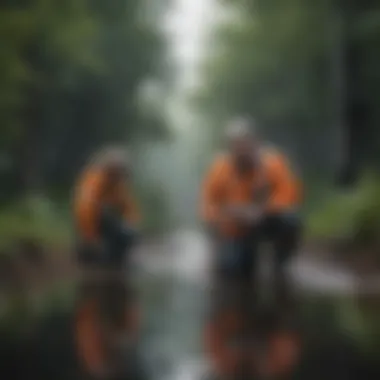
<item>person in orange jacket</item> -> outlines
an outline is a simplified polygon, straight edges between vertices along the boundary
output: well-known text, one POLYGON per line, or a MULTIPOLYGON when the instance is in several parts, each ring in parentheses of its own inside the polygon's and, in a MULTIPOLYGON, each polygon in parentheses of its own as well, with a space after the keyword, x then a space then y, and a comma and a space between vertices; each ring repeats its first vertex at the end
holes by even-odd
POLYGON ((139 209, 132 193, 130 177, 130 164, 124 150, 116 148, 107 148, 96 155, 82 173, 75 188, 74 197, 74 215, 79 244, 79 260, 82 265, 122 265, 125 258, 125 253, 135 240, 140 219, 139 209))
POLYGON ((275 275, 277 295, 280 301, 287 297, 284 267, 297 245, 300 235, 300 221, 297 211, 302 199, 301 185, 299 180, 292 171, 286 157, 277 150, 263 146, 253 128, 253 123, 245 119, 231 121, 227 128, 228 152, 218 155, 207 172, 203 183, 201 199, 201 210, 202 218, 216 239, 217 247, 215 267, 217 278, 249 281, 256 270, 257 250, 259 242, 265 239, 273 243, 275 251, 275 275))
POLYGON ((75 335, 77 354, 85 371, 89 374, 105 375, 119 367, 120 338, 128 334, 129 343, 132 347, 137 340, 139 330, 137 320, 139 311, 135 301, 133 288, 124 270, 129 268, 129 253, 136 241, 140 220, 139 208, 132 192, 131 173, 130 163, 124 150, 111 147, 103 150, 92 159, 80 175, 74 191, 74 218, 78 242, 78 260, 82 275, 78 287, 78 308, 75 313, 75 335))

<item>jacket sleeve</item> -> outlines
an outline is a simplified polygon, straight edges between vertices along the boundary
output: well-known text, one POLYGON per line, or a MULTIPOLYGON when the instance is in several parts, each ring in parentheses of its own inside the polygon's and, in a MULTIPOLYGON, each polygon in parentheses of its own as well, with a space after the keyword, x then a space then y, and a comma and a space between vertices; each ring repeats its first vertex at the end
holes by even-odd
POLYGON ((77 222, 80 234, 82 238, 89 242, 97 241, 99 237, 99 218, 101 198, 101 192, 103 181, 101 174, 93 174, 95 175, 90 175, 80 183, 77 189, 75 197, 77 222))
POLYGON ((221 217, 221 213, 220 206, 222 198, 222 188, 224 172, 223 169, 223 163, 221 159, 217 159, 211 166, 205 177, 202 185, 201 194, 201 215, 204 222, 210 223, 214 223, 219 221, 221 217))
POLYGON ((269 178, 272 190, 269 199, 269 209, 277 211, 298 206, 301 201, 302 193, 301 185, 299 180, 291 169, 287 159, 283 155, 277 154, 270 159, 269 170, 269 178))
POLYGON ((141 221, 141 213, 140 208, 137 201, 132 192, 130 189, 125 189, 124 192, 125 196, 124 209, 124 216, 128 223, 133 224, 131 225, 137 226, 141 221))

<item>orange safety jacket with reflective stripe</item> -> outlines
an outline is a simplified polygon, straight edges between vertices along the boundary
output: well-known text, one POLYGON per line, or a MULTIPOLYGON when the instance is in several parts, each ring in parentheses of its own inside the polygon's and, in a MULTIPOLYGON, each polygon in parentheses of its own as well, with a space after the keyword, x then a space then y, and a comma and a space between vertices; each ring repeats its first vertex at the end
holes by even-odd
POLYGON ((268 213, 284 211, 288 209, 292 209, 298 206, 302 198, 300 181, 291 170, 287 161, 283 155, 276 151, 267 149, 260 153, 258 169, 252 169, 252 171, 243 176, 238 173, 230 156, 226 154, 217 157, 206 175, 203 185, 201 197, 201 213, 204 221, 217 225, 218 229, 224 235, 239 235, 244 233, 244 229, 225 216, 222 209, 227 206, 241 206, 254 204, 260 196, 260 189, 266 188, 268 192, 265 203, 268 213))
POLYGON ((103 207, 109 206, 117 210, 125 216, 125 220, 132 224, 138 223, 140 219, 139 209, 130 189, 125 183, 119 183, 111 187, 107 186, 106 176, 103 170, 96 168, 90 168, 82 174, 75 189, 74 196, 74 214, 76 225, 80 238, 87 242, 94 242, 101 238, 99 231, 100 219, 100 214, 103 207))

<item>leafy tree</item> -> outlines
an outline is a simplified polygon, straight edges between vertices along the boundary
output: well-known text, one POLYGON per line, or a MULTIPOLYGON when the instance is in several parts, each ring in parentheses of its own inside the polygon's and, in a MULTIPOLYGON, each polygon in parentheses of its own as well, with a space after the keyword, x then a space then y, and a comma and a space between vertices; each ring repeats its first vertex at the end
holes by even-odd
MULTIPOLYGON (((18 190, 24 192, 47 190, 59 186, 67 187, 88 155, 99 146, 111 142, 129 141, 137 137, 146 138, 160 134, 166 128, 161 115, 153 116, 147 121, 138 102, 140 87, 145 81, 158 76, 165 53, 164 39, 159 27, 161 14, 156 12, 154 20, 151 15, 148 22, 143 11, 149 9, 151 1, 122 0, 109 2, 94 0, 22 0, 2 3, 0 7, 0 35, 5 42, 0 48, 0 115, 2 135, 0 149, 2 165, 0 169, 3 196, 17 195, 18 190)), ((161 12, 165 10, 163 0, 161 12)))

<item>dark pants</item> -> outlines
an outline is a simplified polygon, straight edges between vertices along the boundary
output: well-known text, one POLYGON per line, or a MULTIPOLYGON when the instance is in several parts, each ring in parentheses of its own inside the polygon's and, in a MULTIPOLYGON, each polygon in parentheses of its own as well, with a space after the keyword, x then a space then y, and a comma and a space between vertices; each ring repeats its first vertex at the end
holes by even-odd
POLYGON ((101 247, 94 247, 86 244, 86 242, 79 242, 77 251, 79 264, 85 268, 92 268, 116 270, 121 269, 126 265, 129 257, 129 253, 136 240, 136 232, 126 224, 123 217, 112 210, 104 209, 100 219, 99 232, 101 244, 101 247))
POLYGON ((285 277, 284 268, 289 259, 296 248, 300 239, 301 227, 300 221, 297 215, 286 213, 267 215, 260 224, 254 227, 250 233, 238 238, 225 239, 221 241, 221 246, 216 253, 216 274, 219 282, 228 282, 230 281, 248 283, 255 280, 255 274, 257 273, 258 253, 261 242, 268 242, 272 244, 274 249, 274 260, 275 286, 277 298, 281 299, 288 297, 287 284, 285 277))
POLYGON ((127 226, 122 218, 109 212, 109 210, 104 210, 100 227, 101 247, 94 247, 83 242, 79 242, 78 246, 77 257, 80 267, 85 271, 90 270, 110 271, 109 275, 100 278, 84 277, 79 289, 80 298, 85 297, 94 297, 98 299, 101 311, 106 321, 114 326, 119 326, 123 324, 124 320, 124 311, 126 303, 133 298, 131 287, 128 281, 128 274, 124 272, 129 270, 128 262, 131 250, 136 240, 136 234, 132 229, 127 226))

